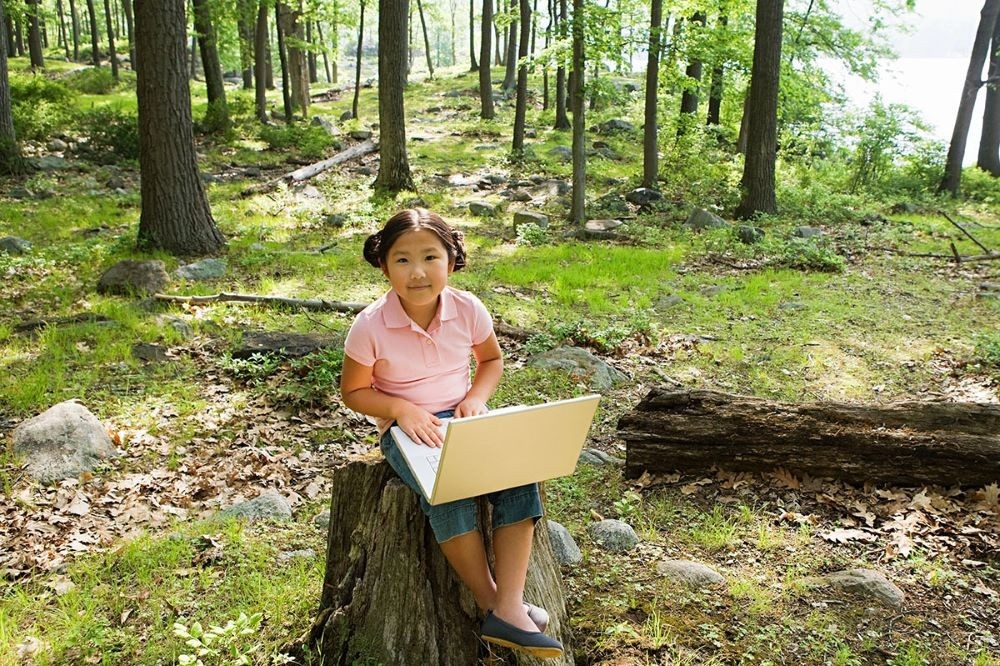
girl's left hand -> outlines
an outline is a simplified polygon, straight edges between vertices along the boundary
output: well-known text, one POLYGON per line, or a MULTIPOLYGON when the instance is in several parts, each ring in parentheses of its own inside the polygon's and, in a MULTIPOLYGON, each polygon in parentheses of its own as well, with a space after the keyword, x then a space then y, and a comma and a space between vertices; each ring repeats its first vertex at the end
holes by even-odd
POLYGON ((486 413, 488 410, 485 402, 474 398, 466 398, 455 408, 454 417, 457 418, 480 415, 486 413))

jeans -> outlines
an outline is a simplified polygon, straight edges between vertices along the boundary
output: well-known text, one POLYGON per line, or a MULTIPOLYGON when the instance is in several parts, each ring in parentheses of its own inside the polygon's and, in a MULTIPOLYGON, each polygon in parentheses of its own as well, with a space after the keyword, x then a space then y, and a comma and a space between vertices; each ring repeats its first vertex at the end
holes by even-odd
MULTIPOLYGON (((418 495, 422 510, 428 518, 437 543, 441 543, 458 536, 478 529, 477 498, 468 498, 431 506, 424 496, 391 435, 388 430, 381 436, 380 447, 386 460, 402 481, 418 495)), ((536 521, 544 514, 537 483, 527 485, 498 491, 485 495, 492 506, 492 530, 531 518, 536 521)), ((452 417, 453 411, 449 410, 435 414, 440 418, 452 417)))

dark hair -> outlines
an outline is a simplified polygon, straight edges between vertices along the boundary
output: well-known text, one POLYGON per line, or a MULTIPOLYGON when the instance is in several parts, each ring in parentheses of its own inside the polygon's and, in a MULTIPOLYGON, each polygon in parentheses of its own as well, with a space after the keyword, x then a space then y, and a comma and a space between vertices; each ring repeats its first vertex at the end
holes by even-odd
POLYGON ((464 245, 464 234, 459 230, 453 228, 438 215, 423 208, 412 208, 399 211, 389 219, 381 230, 369 236, 364 243, 363 256, 368 263, 380 269, 385 263, 390 249, 401 235, 410 231, 425 229, 435 233, 445 248, 450 262, 454 262, 453 270, 458 271, 466 265, 466 253, 464 245))

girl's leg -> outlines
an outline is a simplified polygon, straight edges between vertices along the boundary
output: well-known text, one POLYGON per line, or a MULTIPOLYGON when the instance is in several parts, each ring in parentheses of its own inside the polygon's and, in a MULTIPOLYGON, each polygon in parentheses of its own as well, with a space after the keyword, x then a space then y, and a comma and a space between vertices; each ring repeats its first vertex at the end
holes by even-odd
POLYGON ((528 616, 523 601, 525 583, 534 534, 534 520, 530 518, 495 529, 493 535, 496 581, 496 602, 493 607, 495 615, 506 622, 528 632, 537 632, 538 628, 528 616))
POLYGON ((496 601, 496 585, 489 567, 481 534, 478 530, 459 535, 439 544, 447 560, 460 579, 472 593, 481 610, 493 609, 496 601))

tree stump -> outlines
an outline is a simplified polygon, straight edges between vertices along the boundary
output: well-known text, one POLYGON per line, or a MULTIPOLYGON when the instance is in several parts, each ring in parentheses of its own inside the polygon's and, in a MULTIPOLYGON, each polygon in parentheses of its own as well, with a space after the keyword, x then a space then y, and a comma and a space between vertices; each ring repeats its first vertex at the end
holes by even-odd
POLYGON ((784 468, 820 477, 901 485, 929 484, 979 486, 1000 480, 1000 405, 980 403, 902 402, 880 406, 828 402, 791 404, 706 390, 682 391, 655 388, 630 412, 619 420, 618 433, 626 443, 625 475, 633 479, 645 472, 705 472, 713 467, 756 472, 784 468))
MULTIPOLYGON (((421 664, 468 666, 497 659, 506 664, 573 664, 568 619, 561 586, 561 575, 551 547, 544 520, 538 522, 526 585, 525 599, 548 610, 551 622, 547 632, 562 642, 567 650, 561 660, 538 660, 524 654, 489 646, 478 637, 481 618, 471 594, 453 573, 439 547, 414 493, 396 477, 383 459, 353 461, 334 473, 325 575, 319 612, 310 631, 292 652, 327 666, 372 663, 406 666, 421 664)), ((489 525, 488 513, 481 513, 481 524, 489 525)), ((489 510, 483 499, 480 512, 489 510)))

